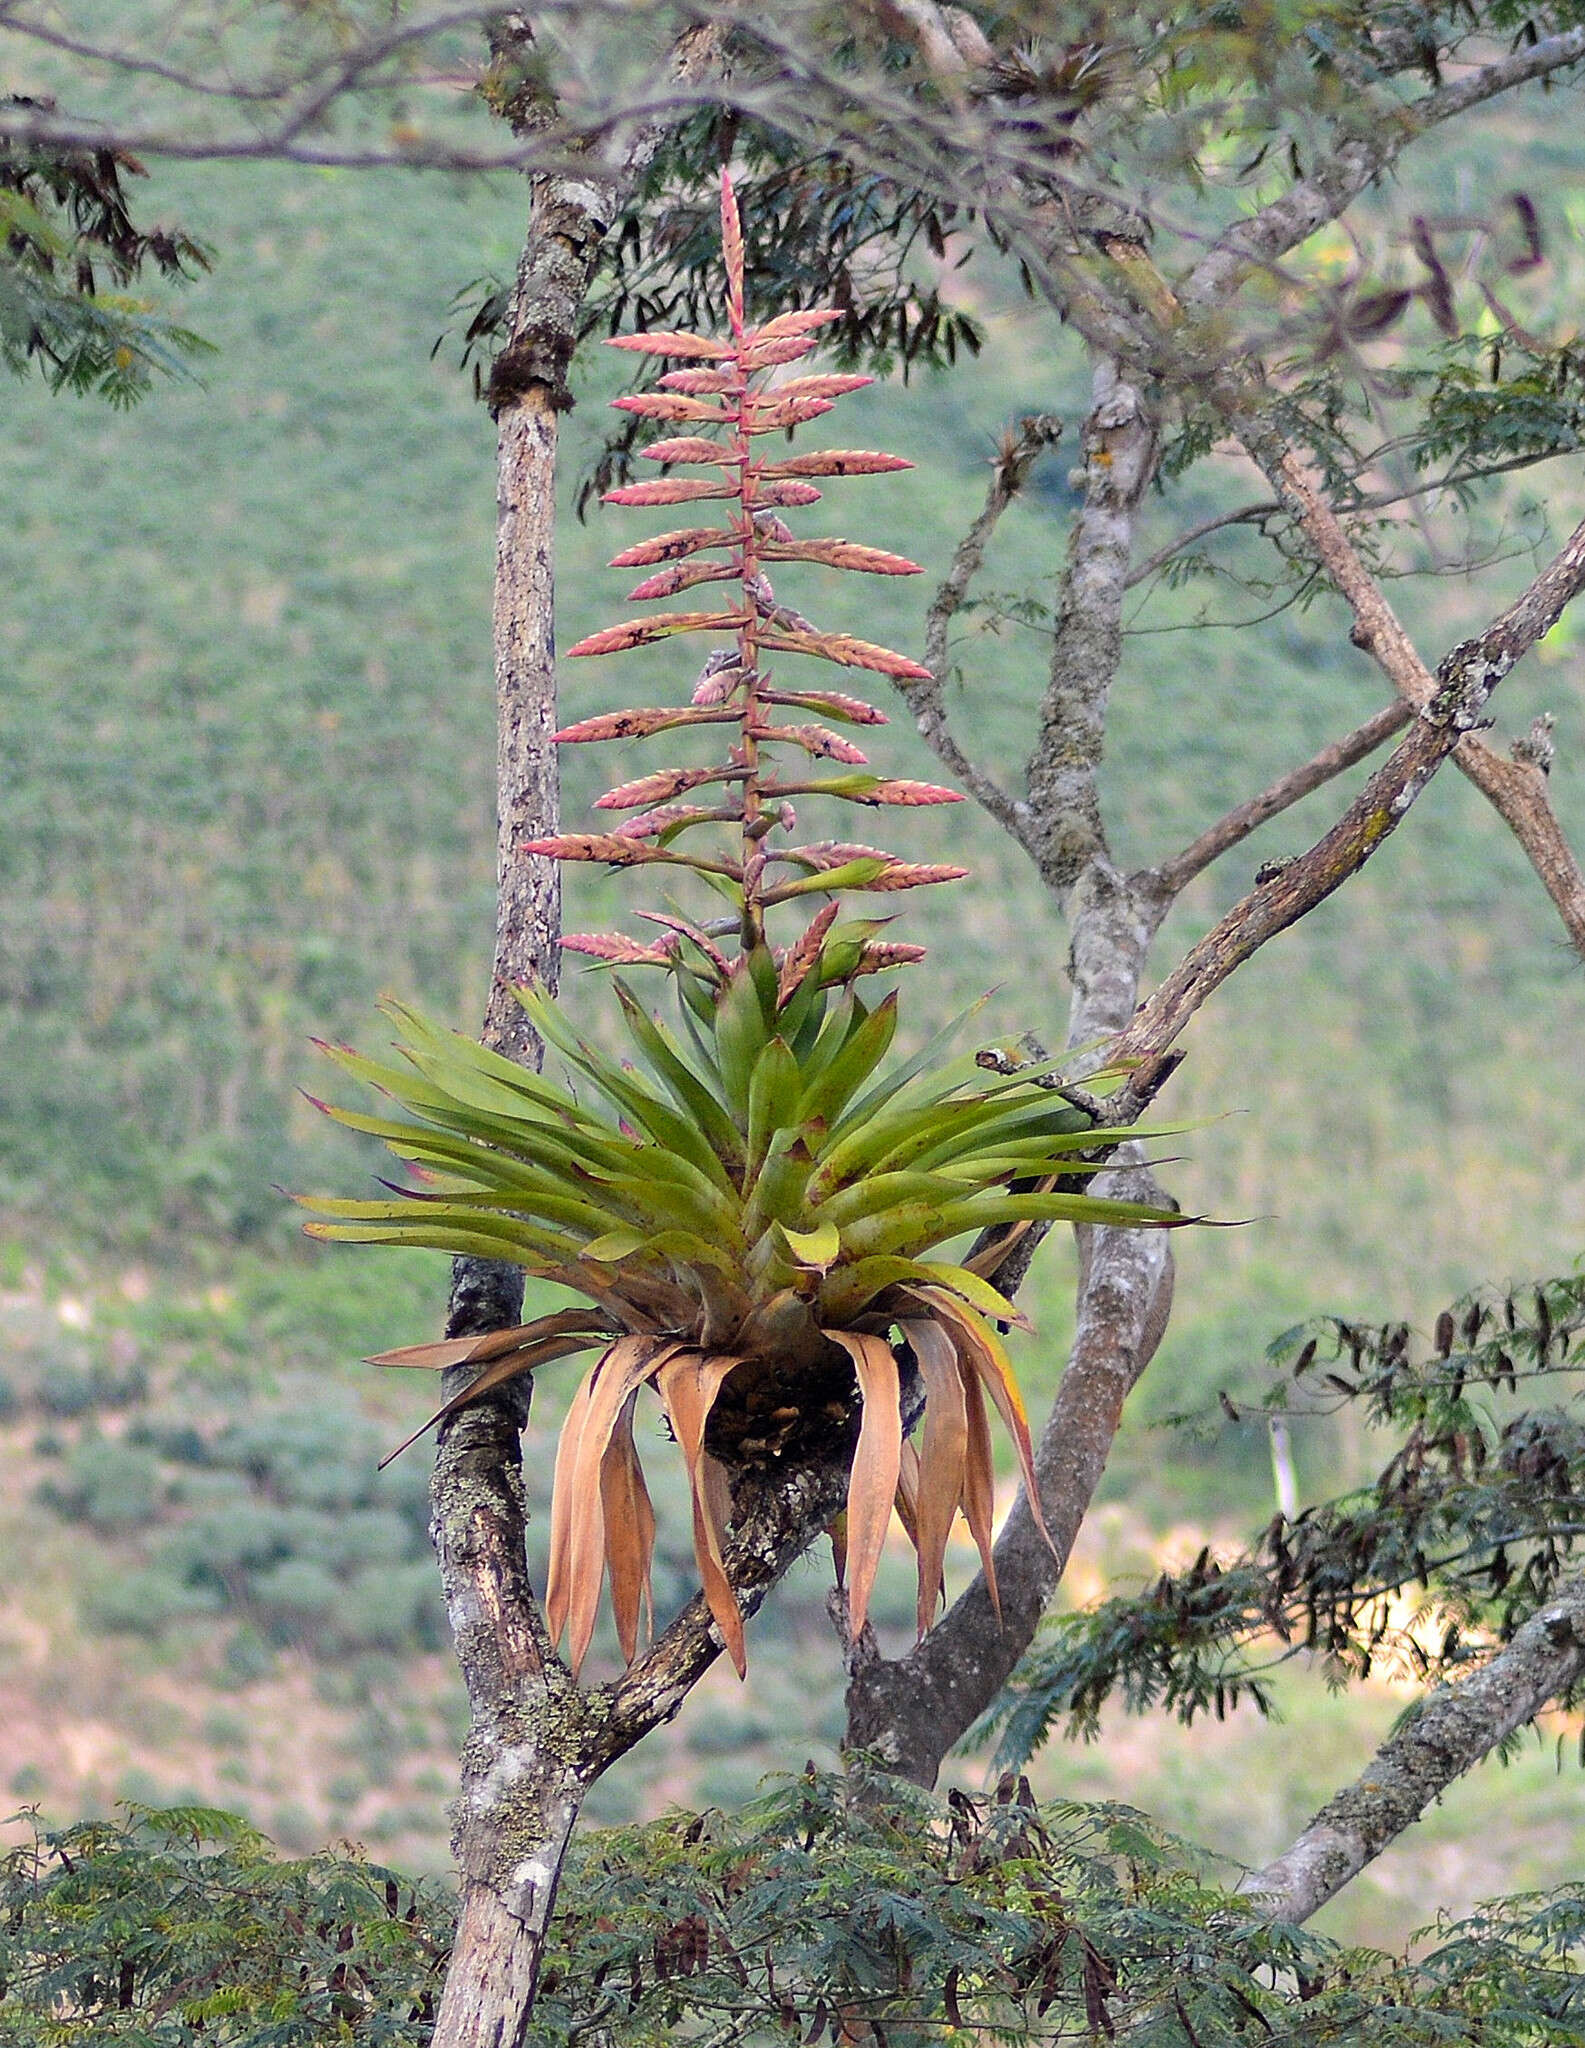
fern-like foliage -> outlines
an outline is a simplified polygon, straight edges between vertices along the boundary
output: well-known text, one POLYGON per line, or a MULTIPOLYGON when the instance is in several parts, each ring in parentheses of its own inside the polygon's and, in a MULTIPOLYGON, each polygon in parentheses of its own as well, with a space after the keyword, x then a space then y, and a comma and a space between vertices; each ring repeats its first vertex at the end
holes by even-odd
MULTIPOLYGON (((856 1760, 847 1771, 777 1779, 739 1813, 674 1814, 639 1828, 579 1831, 560 1890, 554 1947, 524 2037, 527 2048, 600 2040, 619 2048, 683 2042, 925 2043, 1138 2040, 1172 2047, 1273 2040, 1295 2048, 1525 2048, 1578 2041, 1585 1982, 1578 1967, 1585 1903, 1580 1884, 1496 1902, 1422 1931, 1405 1956, 1346 1946, 1306 1929, 1272 1923, 1203 1874, 1203 1859, 1127 1807, 1034 1804, 1026 1784, 1008 1777, 989 1798, 931 1795, 856 1760)), ((289 1861, 231 1815, 190 1807, 36 1833, 0 1860, 0 2035, 10 2048, 125 2041, 143 2048, 303 2048, 340 2040, 384 2048, 427 2048, 453 1932, 450 1894, 338 1850, 289 1861)))
POLYGON ((1110 1700, 1137 1712, 1162 1705, 1184 1721, 1249 1705, 1270 1712, 1273 1668, 1296 1654, 1315 1653, 1339 1685, 1380 1671, 1431 1684, 1477 1664, 1551 1599, 1585 1538, 1585 1429, 1570 1351, 1585 1326, 1585 1278, 1576 1275, 1493 1296, 1475 1295, 1443 1311, 1427 1341, 1400 1322, 1371 1327, 1333 1316, 1283 1333, 1268 1353, 1281 1372, 1256 1415, 1358 1405, 1375 1425, 1396 1431, 1399 1445, 1371 1485, 1288 1516, 1279 1513, 1247 1550, 1228 1558, 1204 1549, 1185 1572, 1164 1573, 1143 1591, 1049 1622, 979 1733, 1000 1729, 1002 1762, 1019 1766, 1064 1721, 1070 1735, 1092 1736, 1110 1700), (1561 1387, 1556 1405, 1533 1405, 1519 1395, 1549 1377, 1561 1387))
POLYGON ((116 407, 130 406, 147 390, 154 374, 177 375, 208 346, 200 337, 160 316, 125 289, 150 268, 172 281, 187 281, 210 266, 210 251, 181 229, 141 228, 133 220, 123 184, 126 176, 143 174, 135 159, 111 151, 58 153, 0 148, 0 364, 16 375, 40 368, 53 389, 98 394, 116 407))
POLYGON ((1178 1224, 1182 1216, 1083 1192, 1099 1162, 1090 1119, 1050 1089, 1050 1065, 1002 1070, 971 1055, 942 1060, 942 1042, 889 1069, 897 997, 866 1005, 855 984, 922 957, 869 918, 841 918, 844 897, 906 890, 962 875, 870 845, 799 839, 796 806, 815 796, 872 808, 956 802, 955 792, 874 772, 858 748, 819 719, 865 728, 885 721, 865 700, 773 673, 768 662, 799 658, 906 678, 926 672, 892 649, 815 626, 775 595, 768 571, 803 561, 885 576, 914 573, 915 564, 864 543, 795 537, 781 515, 820 496, 813 480, 905 469, 899 458, 859 449, 789 455, 771 439, 826 412, 859 376, 786 373, 833 316, 817 309, 746 324, 742 236, 730 181, 722 178, 728 333, 623 336, 614 346, 685 363, 618 407, 677 431, 644 451, 674 474, 611 492, 619 505, 713 504, 719 524, 681 529, 626 549, 615 562, 649 571, 631 595, 642 601, 723 585, 716 606, 638 616, 584 639, 571 656, 619 655, 684 633, 720 637, 687 704, 606 712, 557 735, 567 745, 718 726, 729 743, 720 765, 665 767, 607 793, 597 808, 631 815, 613 830, 532 841, 545 858, 687 874, 718 892, 731 914, 715 926, 657 912, 658 938, 582 933, 564 943, 604 964, 665 969, 679 994, 681 1037, 615 982, 630 1059, 617 1063, 573 1032, 542 991, 520 992, 536 1027, 575 1079, 563 1086, 397 1008, 405 1067, 327 1048, 345 1071, 390 1099, 399 1117, 329 1110, 339 1122, 382 1139, 425 1179, 376 1199, 311 1198, 313 1235, 508 1259, 591 1302, 509 1331, 387 1353, 386 1365, 481 1368, 461 1402, 571 1351, 598 1351, 561 1436, 553 1498, 548 1620, 581 1665, 607 1572, 623 1651, 635 1655, 648 1606, 654 1519, 634 1443, 634 1407, 644 1387, 657 1394, 689 1469, 700 1576, 724 1645, 743 1670, 743 1626, 723 1562, 734 1463, 808 1450, 806 1423, 860 1395, 846 1516, 835 1537, 849 1576, 851 1626, 861 1628, 893 1505, 918 1547, 920 1632, 938 1605, 948 1528, 961 1509, 978 1546, 992 1593, 990 1407, 1009 1428, 1038 1520, 1030 1431, 997 1327, 1025 1320, 991 1282, 1015 1235, 1041 1220, 1178 1224), (924 1390, 919 1445, 904 1441, 902 1372, 924 1390), (822 907, 781 946, 768 925, 815 899, 822 907), (946 1255, 954 1240, 992 1231, 979 1254, 946 1255), (752 1420, 730 1434, 720 1417, 747 1404, 752 1420))

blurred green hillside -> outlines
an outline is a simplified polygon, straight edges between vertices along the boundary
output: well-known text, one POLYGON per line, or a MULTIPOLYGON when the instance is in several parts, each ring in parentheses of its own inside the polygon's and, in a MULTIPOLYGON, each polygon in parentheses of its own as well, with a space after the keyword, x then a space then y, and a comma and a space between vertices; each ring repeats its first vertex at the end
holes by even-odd
MULTIPOLYGON (((180 309, 219 349, 199 383, 163 388, 131 417, 13 385, 0 392, 0 1458, 5 1469, 0 1679, 18 1703, 0 1747, 0 1785, 60 1816, 92 1802, 202 1791, 298 1842, 351 1829, 412 1862, 439 1863, 460 1703, 423 1565, 420 1451, 376 1483, 373 1455, 419 1421, 424 1391, 381 1383, 351 1360, 434 1330, 445 1262, 312 1251, 277 1189, 355 1184, 363 1166, 294 1091, 324 1084, 308 1035, 379 1040, 374 998, 388 988, 466 1026, 481 1012, 493 925, 492 429, 436 337, 458 286, 515 261, 522 195, 431 178, 242 170, 160 177, 159 198, 222 257, 180 309)), ((1117 1457, 1083 1571, 1130 1570, 1270 1512, 1263 1440, 1249 1431, 1197 1446, 1149 1428, 1150 1417, 1257 1385, 1267 1337, 1317 1309, 1430 1318, 1465 1286, 1569 1266, 1585 1244, 1585 1129, 1577 1112, 1585 983, 1525 862, 1479 798, 1450 772, 1367 874, 1234 979, 1195 1024, 1171 1109, 1216 1117, 1168 1174, 1186 1204, 1250 1222, 1181 1243, 1177 1317, 1117 1457)), ((1378 705, 1383 689, 1327 601, 1248 630, 1184 628, 1266 609, 1253 595, 1201 582, 1142 602, 1114 704, 1107 801, 1120 852, 1133 863, 1162 855, 1378 705)), ((1083 412, 1081 364, 1011 300, 985 301, 986 352, 954 376, 883 384, 847 403, 840 439, 910 454, 913 476, 834 486, 827 527, 908 551, 931 573, 911 586, 809 574, 793 600, 822 620, 918 650, 923 600, 980 499, 996 434, 1020 411, 1083 412)), ((1120 1793, 1246 1856, 1272 1848, 1402 1705, 1383 1693, 1335 1706, 1300 1685, 1290 1731, 1124 1729, 1106 1751, 1048 1759, 1049 1784, 1120 1793)), ((599 1792, 611 1814, 739 1793, 839 1732, 838 1663, 823 1619, 823 1562, 799 1574, 759 1633, 747 1690, 721 1679, 599 1792)), ((969 807, 906 818, 906 845, 971 863, 973 880, 908 907, 906 929, 933 948, 907 990, 916 1034, 990 987, 989 1031, 1062 1035, 1065 934, 1018 852, 969 807)), ((951 705, 974 751, 1016 781, 1042 676, 1042 635, 989 606, 966 617, 951 705)), ((1503 685, 1501 735, 1557 715, 1557 808, 1585 840, 1585 707, 1568 623, 1503 685)), ((1051 602, 1071 500, 1061 448, 1000 532, 984 588, 1051 602)), ((563 523, 562 642, 620 615, 625 584, 600 565, 642 530, 634 514, 563 523)), ((1162 965, 1239 894, 1261 860, 1301 846, 1340 801, 1335 788, 1277 822, 1198 884, 1162 938, 1162 965)), ((1562 532, 1585 504, 1578 466, 1554 464, 1491 515, 1513 553, 1483 584, 1497 603, 1526 578, 1544 515, 1562 532)), ((1469 1896, 1547 1871, 1550 1760, 1499 1788, 1531 1845, 1505 1869, 1454 1871, 1469 1896)), ((683 656, 569 665, 567 714, 666 693, 683 656)), ((1032 1295, 1042 1334, 1019 1357, 1032 1397, 1049 1394, 1061 1362, 1069 1253, 1052 1243, 1032 1295)), ((1151 512, 1145 547, 1251 494, 1247 477, 1200 469, 1151 512)), ((1450 577, 1402 595, 1432 658, 1481 617, 1481 596, 1450 577)), ((608 370, 592 362, 568 434, 567 497, 598 442, 608 370)), ((1368 1451, 1320 1434, 1298 1446, 1304 1482, 1325 1490, 1368 1451)), ((569 927, 606 926, 630 898, 581 873, 569 882, 569 927)), ((569 762, 568 819, 623 766, 609 749, 569 762)), ((1585 275, 1561 181, 1547 217, 1559 279, 1585 275)), ((876 737, 900 773, 930 768, 905 721, 876 737)), ((548 1388, 532 1441, 547 1469, 563 1386, 548 1388)), ((1562 128, 1507 138, 1577 168, 1562 128)), ((882 1626, 903 1629, 912 1598, 898 1559, 882 1626)), ((1422 1915, 1378 1886, 1366 1908, 1405 1929, 1422 1915)), ((600 982, 571 973, 567 999, 587 1016, 600 982)), ((1501 149, 1463 174, 1502 178, 1501 149)))

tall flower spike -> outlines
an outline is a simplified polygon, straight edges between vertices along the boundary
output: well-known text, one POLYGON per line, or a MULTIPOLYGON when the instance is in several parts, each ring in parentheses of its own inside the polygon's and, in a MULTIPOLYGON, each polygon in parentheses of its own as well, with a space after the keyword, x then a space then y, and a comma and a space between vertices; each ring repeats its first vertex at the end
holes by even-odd
MULTIPOLYGON (((686 725, 713 723, 737 728, 726 762, 716 768, 664 768, 607 793, 596 808, 641 811, 612 834, 567 834, 530 842, 529 850, 562 860, 689 868, 729 898, 738 916, 744 953, 766 943, 765 911, 802 896, 891 891, 960 877, 962 868, 914 863, 869 847, 857 861, 826 862, 819 847, 789 844, 796 827, 794 800, 817 795, 869 807, 934 805, 962 800, 952 789, 875 774, 862 750, 819 722, 777 720, 782 708, 812 713, 840 724, 882 724, 886 716, 865 700, 825 690, 774 687, 766 655, 795 655, 903 679, 925 679, 929 671, 901 653, 842 632, 823 632, 777 597, 768 569, 786 561, 888 576, 917 574, 918 564, 885 550, 837 538, 797 539, 780 514, 823 495, 812 480, 883 474, 912 467, 902 458, 870 450, 832 449, 787 456, 766 441, 830 410, 836 399, 872 380, 847 373, 773 378, 817 346, 819 331, 840 314, 822 309, 784 313, 755 328, 745 324, 743 238, 730 176, 722 171, 721 222, 729 337, 670 331, 618 337, 608 345, 633 353, 689 363, 613 403, 622 410, 682 429, 642 451, 668 471, 704 469, 714 476, 666 475, 610 491, 606 502, 630 507, 723 501, 726 523, 666 533, 616 555, 613 566, 653 568, 631 593, 636 600, 667 599, 704 585, 736 585, 715 608, 662 611, 589 634, 569 651, 574 658, 621 653, 685 634, 732 635, 705 660, 689 706, 625 710, 578 722, 555 735, 562 744, 633 738, 686 725), (681 846, 687 834, 725 826, 731 838, 723 854, 708 856, 681 846), (777 759, 787 748, 838 769, 830 773, 782 768, 777 759), (706 788, 709 800, 674 803, 682 793, 706 788)), ((905 964, 919 955, 915 947, 853 948, 845 978, 905 964)), ((567 947, 604 961, 647 964, 614 934, 570 936, 567 947)), ((653 963, 676 965, 674 950, 653 963)))

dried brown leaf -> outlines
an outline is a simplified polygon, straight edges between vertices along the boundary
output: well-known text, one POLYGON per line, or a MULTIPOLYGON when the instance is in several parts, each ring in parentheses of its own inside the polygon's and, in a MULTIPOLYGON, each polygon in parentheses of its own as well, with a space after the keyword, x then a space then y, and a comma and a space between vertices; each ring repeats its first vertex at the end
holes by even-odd
POLYGON ((655 1382, 687 1467, 692 1500, 695 1553, 705 1597, 724 1645, 740 1678, 747 1674, 742 1617, 723 1563, 721 1539, 704 1489, 711 1483, 702 1468, 704 1432, 709 1412, 725 1378, 741 1360, 737 1355, 688 1351, 671 1358, 658 1372, 655 1382))
POLYGON ((882 1336, 832 1330, 827 1334, 852 1357, 862 1400, 862 1417, 847 1493, 849 1536, 849 1626, 853 1638, 862 1630, 898 1486, 902 1440, 898 1367, 890 1346, 882 1336))
POLYGON ((572 1538, 576 1511, 571 1488, 571 1473, 576 1460, 596 1378, 610 1353, 609 1349, 595 1364, 576 1389, 558 1438, 553 1477, 545 1606, 547 1627, 552 1642, 558 1644, 565 1630, 572 1594, 571 1567, 572 1538))
MULTIPOLYGON (((429 1430, 475 1400, 512 1379, 545 1363, 589 1349, 595 1344, 607 1342, 609 1330, 599 1335, 551 1337, 538 1344, 515 1349, 488 1365, 470 1385, 448 1401, 380 1461, 378 1469, 383 1470, 429 1430)), ((383 1358, 372 1362, 393 1363, 395 1359, 383 1358)))
POLYGON ((998 1622, 1002 1616, 993 1553, 994 1471, 992 1444, 983 1394, 976 1374, 961 1375, 967 1430, 961 1507, 977 1547, 989 1599, 998 1622))
MULTIPOLYGON (((675 1341, 638 1336, 619 1339, 598 1363, 590 1380, 565 1476, 572 1508, 566 1526, 564 1578, 557 1582, 558 1596, 565 1585, 565 1618, 569 1636, 569 1661, 574 1677, 578 1676, 593 1634, 606 1561, 606 1536, 602 1481, 603 1462, 621 1411, 638 1387, 681 1348, 675 1341)), ((559 1453, 555 1482, 558 1493, 565 1481, 559 1453)), ((548 1612, 554 1643, 562 1632, 548 1612)))
POLYGON ((1003 1346, 981 1316, 952 1294, 931 1286, 908 1290, 927 1302, 939 1320, 948 1327, 966 1370, 971 1368, 985 1385, 1013 1439, 1033 1519, 1054 1555, 1058 1553, 1043 1516, 1029 1424, 1015 1377, 1003 1346))
POLYGON ((918 1450, 911 1439, 905 1438, 901 1448, 898 1490, 895 1505, 899 1520, 911 1545, 918 1551, 918 1510, 920 1475, 920 1459, 918 1450))
POLYGON ((574 1334, 587 1334, 591 1345, 613 1335, 607 1319, 595 1311, 573 1307, 512 1328, 399 1348, 368 1356, 364 1362, 378 1366, 442 1370, 456 1365, 489 1363, 510 1353, 534 1348, 546 1340, 574 1334))
POLYGON ((942 1591, 945 1552, 951 1526, 962 1496, 968 1440, 968 1423, 958 1351, 948 1333, 935 1320, 909 1319, 900 1324, 918 1362, 926 1403, 920 1447, 916 1547, 918 1554, 917 1630, 921 1637, 931 1628, 942 1591))
POLYGON ((638 1389, 633 1390, 621 1408, 601 1464, 600 1481, 607 1569, 618 1639, 627 1664, 633 1663, 646 1615, 651 1633, 653 1628, 652 1568, 656 1529, 655 1517, 633 1436, 633 1418, 638 1389))

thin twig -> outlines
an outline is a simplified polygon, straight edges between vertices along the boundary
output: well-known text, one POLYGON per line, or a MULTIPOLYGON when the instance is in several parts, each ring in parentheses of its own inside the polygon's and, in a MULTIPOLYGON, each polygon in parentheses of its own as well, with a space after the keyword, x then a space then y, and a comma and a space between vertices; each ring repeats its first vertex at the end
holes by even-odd
POLYGON ((947 574, 926 614, 925 665, 932 671, 929 679, 898 684, 922 737, 958 782, 1022 845, 1029 849, 1027 805, 1015 799, 964 754, 950 728, 944 696, 950 626, 983 564, 989 541, 1002 515, 1020 492, 1039 457, 1059 441, 1063 423, 1053 415, 1026 415, 999 451, 985 503, 957 547, 947 574))
POLYGON ((1262 825, 1366 757, 1407 724, 1412 713, 1408 702, 1400 699, 1382 708, 1347 736, 1320 750, 1311 760, 1289 771, 1265 790, 1232 809, 1180 852, 1155 868, 1153 880, 1166 894, 1175 897, 1195 876, 1262 825))
MULTIPOLYGON (((1310 849, 1247 894, 1185 957, 1142 1007, 1112 1050, 1115 1057, 1151 1059, 1168 1050, 1190 1016, 1233 971, 1270 939, 1308 913, 1364 865, 1397 827, 1437 770, 1482 719, 1489 696, 1525 651, 1541 637, 1585 584, 1585 528, 1583 522, 1554 560, 1482 633, 1453 648, 1440 664, 1430 693, 1397 749, 1340 818, 1310 849)), ((1422 662, 1378 591, 1366 576, 1357 608, 1398 666, 1424 672, 1422 662)))
MULTIPOLYGON (((1253 425, 1242 437, 1308 536, 1322 564, 1356 616, 1352 639, 1375 659, 1402 698, 1423 712, 1439 688, 1375 581, 1358 556, 1338 519, 1290 449, 1273 444, 1253 425)), ((1453 755, 1461 771, 1488 797, 1520 842, 1581 955, 1585 958, 1585 877, 1550 803, 1544 773, 1530 764, 1506 762, 1472 732, 1461 737, 1453 755)), ((1515 641, 1515 661, 1550 625, 1574 592, 1566 587, 1583 528, 1578 529, 1557 558, 1484 634, 1515 641), (1525 636, 1531 613, 1548 623, 1525 636), (1555 610, 1549 609, 1553 590, 1567 590, 1555 610)))

